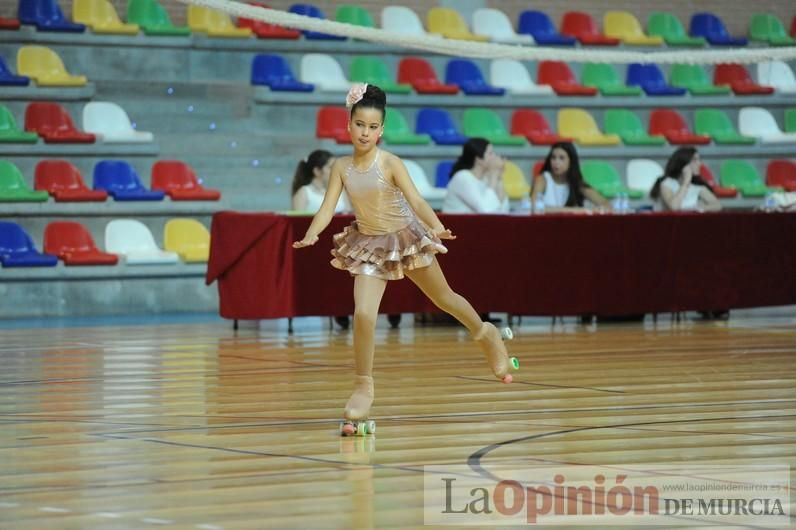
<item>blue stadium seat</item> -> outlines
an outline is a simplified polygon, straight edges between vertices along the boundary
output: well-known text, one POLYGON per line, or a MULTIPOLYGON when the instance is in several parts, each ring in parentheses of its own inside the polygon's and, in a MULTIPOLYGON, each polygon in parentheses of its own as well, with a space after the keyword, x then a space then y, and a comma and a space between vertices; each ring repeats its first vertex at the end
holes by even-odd
POLYGON ((285 91, 310 92, 314 90, 314 85, 298 81, 295 77, 287 62, 281 55, 260 54, 255 56, 252 63, 251 76, 251 84, 256 85, 265 85, 274 91, 285 91))
POLYGON ((30 84, 30 77, 16 75, 10 70, 1 56, 0 57, 0 85, 9 86, 26 86, 30 84))
MULTIPOLYGON (((325 20, 326 18, 323 12, 316 6, 309 4, 294 4, 290 6, 289 11, 291 13, 325 20)), ((306 39, 317 40, 346 40, 346 37, 327 34, 319 32, 309 31, 303 31, 303 34, 306 39)))
POLYGON ((735 46, 746 46, 748 40, 743 37, 734 37, 730 36, 725 26, 720 18, 715 14, 708 12, 703 12, 699 13, 695 13, 691 18, 689 30, 690 35, 694 37, 703 37, 712 45, 735 46))
POLYGON ((446 111, 435 108, 423 108, 418 112, 416 120, 416 134, 429 134, 437 145, 462 145, 469 139, 458 132, 452 119, 446 111))
POLYGON ((18 11, 18 18, 22 24, 33 25, 40 31, 75 32, 85 32, 86 25, 73 23, 65 18, 56 0, 19 0, 18 11))
POLYGON ((37 251, 30 236, 17 224, 13 222, 0 222, 0 263, 5 267, 44 267, 55 266, 59 259, 55 256, 41 253, 37 251))
POLYGON ((134 169, 129 163, 122 161, 113 161, 105 160, 97 163, 94 168, 93 181, 93 189, 106 191, 117 201, 162 201, 166 193, 162 191, 155 191, 146 189, 141 182, 139 177, 134 169))
POLYGON ((518 25, 518 34, 531 34, 538 45, 551 45, 574 46, 577 38, 561 35, 557 30, 547 14, 541 11, 525 10, 520 13, 518 25))
POLYGON ((477 65, 472 61, 461 59, 454 59, 449 61, 446 67, 446 79, 444 83, 458 85, 466 95, 491 95, 500 96, 505 93, 505 89, 492 86, 487 83, 477 65))
POLYGON ((448 185, 450 178, 450 172, 453 166, 454 161, 442 161, 438 163, 436 168, 435 183, 435 187, 440 188, 444 188, 448 185))
POLYGON ((627 86, 640 86, 648 96, 680 96, 686 93, 687 89, 679 87, 674 87, 668 84, 663 73, 656 64, 647 64, 633 63, 628 66, 626 80, 627 86))

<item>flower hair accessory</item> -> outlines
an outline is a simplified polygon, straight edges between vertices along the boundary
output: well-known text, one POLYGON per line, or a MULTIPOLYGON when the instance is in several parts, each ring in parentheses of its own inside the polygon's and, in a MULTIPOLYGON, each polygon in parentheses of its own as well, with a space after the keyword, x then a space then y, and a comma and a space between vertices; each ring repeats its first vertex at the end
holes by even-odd
POLYGON ((346 106, 349 110, 357 103, 362 99, 368 87, 367 83, 359 83, 353 85, 349 91, 346 97, 346 106))

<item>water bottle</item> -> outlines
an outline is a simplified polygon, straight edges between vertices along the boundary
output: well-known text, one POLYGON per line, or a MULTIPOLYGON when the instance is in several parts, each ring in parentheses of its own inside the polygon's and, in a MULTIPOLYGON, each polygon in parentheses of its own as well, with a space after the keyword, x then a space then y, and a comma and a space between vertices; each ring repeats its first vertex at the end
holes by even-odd
POLYGON ((621 194, 617 194, 612 201, 611 207, 612 206, 613 213, 617 214, 621 214, 622 212, 622 203, 621 194))
POLYGON ((538 196, 536 201, 534 205, 534 211, 533 213, 537 215, 541 215, 545 213, 545 204, 544 199, 541 195, 539 196, 538 196))
POLYGON ((776 210, 777 206, 776 201, 774 197, 774 194, 770 192, 766 194, 764 201, 764 211, 768 212, 772 212, 776 210))
POLYGON ((630 213, 630 209, 629 196, 627 193, 624 192, 620 194, 621 200, 621 212, 622 214, 626 214, 630 213))
POLYGON ((529 197, 524 197, 521 201, 519 208, 519 211, 522 212, 526 213, 530 213, 531 207, 531 201, 529 197))

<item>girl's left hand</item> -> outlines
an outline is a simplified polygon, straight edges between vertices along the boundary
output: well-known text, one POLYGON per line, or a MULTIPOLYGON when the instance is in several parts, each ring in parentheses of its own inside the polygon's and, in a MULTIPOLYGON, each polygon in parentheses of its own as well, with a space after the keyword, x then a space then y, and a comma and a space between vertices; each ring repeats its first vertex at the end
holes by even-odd
POLYGON ((440 239, 452 240, 456 239, 456 236, 452 234, 451 230, 449 229, 444 229, 442 230, 434 232, 436 236, 440 239))

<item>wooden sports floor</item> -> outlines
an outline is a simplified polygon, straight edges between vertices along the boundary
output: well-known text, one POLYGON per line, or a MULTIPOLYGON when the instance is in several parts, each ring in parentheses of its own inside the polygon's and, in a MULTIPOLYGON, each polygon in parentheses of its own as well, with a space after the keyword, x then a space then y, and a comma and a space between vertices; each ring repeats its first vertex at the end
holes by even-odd
POLYGON ((352 386, 351 333, 328 329, 324 321, 298 327, 289 337, 283 323, 232 330, 228 322, 0 330, 0 529, 114 529, 414 528, 423 526, 423 465, 470 464, 485 468, 502 463, 533 464, 544 463, 616 465, 688 462, 796 465, 796 313, 770 317, 734 315, 728 322, 673 321, 667 317, 655 323, 578 326, 573 319, 552 325, 550 319, 525 319, 509 349, 523 363, 511 386, 498 383, 462 328, 414 326, 406 320, 397 331, 380 320, 377 333, 375 437, 340 438, 337 423, 352 386))

